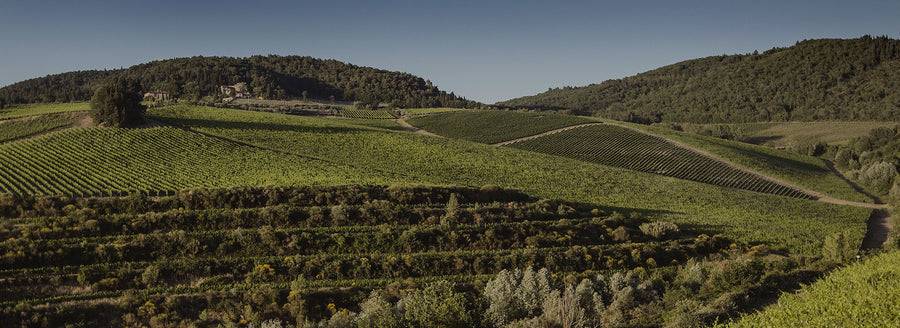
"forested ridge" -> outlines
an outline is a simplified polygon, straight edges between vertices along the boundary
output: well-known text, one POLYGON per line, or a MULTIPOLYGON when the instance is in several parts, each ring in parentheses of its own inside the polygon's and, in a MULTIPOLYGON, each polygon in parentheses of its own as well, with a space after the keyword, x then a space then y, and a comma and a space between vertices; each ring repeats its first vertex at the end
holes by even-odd
POLYGON ((900 94, 892 91, 900 88, 900 41, 888 38, 864 36, 856 39, 825 39, 801 41, 788 48, 776 48, 760 53, 715 56, 685 61, 633 76, 582 87, 555 88, 540 94, 510 100, 496 104, 503 107, 569 111, 574 113, 642 123, 667 122, 717 123, 734 122, 838 120, 900 120, 900 94))
POLYGON ((83 101, 89 100, 95 89, 111 78, 117 76, 138 80, 144 91, 160 90, 168 92, 174 97, 190 100, 199 100, 204 97, 219 95, 219 86, 247 83, 253 96, 268 99, 284 99, 305 97, 371 103, 391 103, 397 107, 474 107, 477 103, 440 90, 425 79, 409 74, 353 65, 335 60, 326 60, 309 57, 268 55, 243 58, 201 56, 155 61, 118 70, 70 72, 22 81, 0 89, 0 105, 11 104, 83 101))

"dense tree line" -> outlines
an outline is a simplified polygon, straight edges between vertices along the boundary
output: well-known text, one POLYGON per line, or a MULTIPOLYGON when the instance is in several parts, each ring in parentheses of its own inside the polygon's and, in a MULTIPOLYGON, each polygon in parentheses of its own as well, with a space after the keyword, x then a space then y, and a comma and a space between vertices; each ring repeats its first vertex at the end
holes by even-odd
POLYGON ((900 126, 895 126, 891 128, 885 127, 877 128, 870 131, 869 135, 853 139, 845 145, 834 147, 830 150, 837 168, 845 172, 847 177, 857 182, 876 195, 884 197, 891 202, 900 203, 900 174, 897 173, 900 166, 900 126))
POLYGON ((89 100, 95 89, 114 76, 138 80, 144 91, 160 90, 168 92, 174 97, 187 100, 211 99, 220 95, 219 86, 247 83, 253 96, 268 99, 313 98, 363 102, 368 104, 389 103, 395 107, 450 107, 471 108, 479 104, 435 88, 431 82, 410 74, 353 65, 335 60, 323 60, 310 57, 269 55, 244 58, 222 57, 194 57, 155 61, 120 70, 71 72, 23 81, 0 89, 0 102, 7 104, 83 101, 89 100))
POLYGON ((866 36, 857 39, 827 39, 802 41, 789 48, 774 48, 763 53, 715 56, 681 62, 630 77, 587 86, 558 88, 536 95, 509 100, 497 104, 505 107, 568 111, 574 113, 642 123, 669 122, 730 123, 769 121, 858 120, 900 120, 900 94, 895 92, 900 86, 900 40, 866 36))

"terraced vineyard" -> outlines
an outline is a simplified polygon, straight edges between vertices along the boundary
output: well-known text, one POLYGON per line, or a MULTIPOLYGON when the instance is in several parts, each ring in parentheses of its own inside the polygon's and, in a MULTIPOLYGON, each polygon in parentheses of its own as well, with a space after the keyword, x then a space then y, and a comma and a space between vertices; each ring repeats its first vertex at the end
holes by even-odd
MULTIPOLYGON (((494 188, 376 187, 351 187, 198 189, 181 191, 175 196, 155 199, 139 196, 99 199, 39 198, 4 201, 0 206, 6 228, 0 231, 2 262, 0 293, 0 322, 21 322, 16 309, 27 308, 46 317, 52 327, 55 322, 72 322, 73 318, 109 311, 117 323, 122 313, 138 312, 145 301, 128 302, 129 297, 147 300, 155 295, 170 298, 242 299, 240 291, 268 290, 275 304, 298 302, 297 307, 280 306, 267 315, 291 319, 304 312, 314 319, 327 315, 327 295, 346 293, 346 287, 364 295, 369 289, 399 282, 446 280, 469 282, 491 276, 504 269, 540 266, 559 272, 579 272, 675 265, 693 257, 727 250, 731 242, 720 237, 679 240, 673 233, 647 235, 638 226, 650 224, 645 219, 581 212, 564 202, 534 199, 521 193, 494 188), (124 300, 111 307, 104 307, 109 298, 124 300)), ((211 315, 228 309, 208 308, 207 319, 200 315, 201 308, 184 308, 181 316, 221 322, 237 320, 211 315)))
POLYGON ((630 169, 733 188, 798 198, 811 199, 809 195, 761 178, 709 158, 693 151, 675 145, 657 137, 612 125, 582 127, 516 143, 510 144, 509 147, 578 159, 605 165, 630 169))
POLYGON ((348 118, 361 119, 393 119, 397 117, 394 114, 388 111, 382 110, 361 110, 345 109, 341 109, 340 112, 341 116, 348 118))
POLYGON ((407 121, 413 125, 424 130, 446 137, 491 144, 533 135, 573 125, 589 123, 596 123, 597 121, 587 118, 575 116, 540 113, 534 113, 507 111, 467 111, 463 112, 450 112, 411 118, 407 121))

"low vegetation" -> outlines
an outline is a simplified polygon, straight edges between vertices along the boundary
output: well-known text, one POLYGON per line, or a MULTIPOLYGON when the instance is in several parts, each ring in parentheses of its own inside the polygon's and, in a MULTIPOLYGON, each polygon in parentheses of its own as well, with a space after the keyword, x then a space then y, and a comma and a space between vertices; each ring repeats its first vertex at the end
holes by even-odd
POLYGON ((181 190, 173 196, 152 198, 139 193, 120 198, 0 197, 0 259, 3 263, 0 310, 1 322, 53 326, 76 323, 87 326, 154 325, 192 326, 283 324, 342 326, 350 322, 390 321, 405 326, 459 325, 493 327, 515 322, 557 322, 561 320, 618 325, 706 322, 758 306, 759 299, 798 287, 830 267, 803 257, 770 261, 763 260, 771 251, 764 245, 747 245, 720 236, 695 235, 669 223, 579 207, 573 203, 543 199, 500 188, 342 186, 338 187, 245 187, 181 190))
POLYGON ((339 120, 187 106, 152 109, 149 113, 154 119, 264 149, 337 163, 390 175, 419 183, 476 186, 491 184, 522 190, 538 197, 569 200, 611 210, 642 211, 698 232, 710 234, 720 233, 744 242, 764 242, 777 249, 783 248, 802 253, 817 254, 825 238, 833 233, 846 231, 856 240, 860 240, 865 232, 864 223, 871 213, 869 209, 835 205, 726 188, 504 147, 496 147, 452 139, 427 137, 411 133, 390 131, 347 124, 339 120), (810 222, 816 222, 816 229, 810 229, 810 222))
POLYGON ((710 136, 775 148, 794 149, 805 144, 820 142, 830 144, 844 144, 855 138, 867 135, 871 129, 882 127, 892 127, 897 122, 865 121, 820 121, 818 122, 776 122, 729 124, 679 124, 685 132, 710 136))
POLYGON ((446 137, 491 144, 533 135, 548 131, 573 125, 597 122, 591 119, 573 116, 539 113, 532 113, 508 111, 468 111, 466 112, 454 112, 417 117, 407 120, 410 124, 427 131, 446 137))
POLYGON ((76 116, 64 113, 62 114, 55 114, 41 115, 34 117, 30 117, 0 121, 0 142, 5 142, 30 136, 62 127, 71 125, 75 123, 76 116))
POLYGON ((779 298, 777 305, 773 305, 765 311, 747 316, 727 327, 891 327, 900 325, 900 303, 895 301, 900 298, 900 290, 896 287, 900 282, 900 252, 890 252, 859 263, 854 263, 827 276, 823 279, 803 288, 798 293, 786 294, 779 298))
POLYGON ((393 119, 397 117, 391 112, 384 110, 376 110, 354 109, 341 109, 339 112, 342 117, 360 119, 393 119))
POLYGON ((784 196, 808 199, 812 197, 802 192, 786 187, 730 166, 688 149, 676 145, 654 136, 613 125, 586 126, 508 145, 514 148, 573 158, 605 165, 624 168, 728 187, 784 196))
POLYGON ((59 103, 49 104, 27 105, 12 107, 4 109, 0 109, 0 120, 11 119, 32 116, 69 112, 90 111, 90 105, 86 102, 81 103, 59 103))
POLYGON ((672 139, 692 147, 700 149, 735 164, 759 173, 837 198, 852 201, 869 203, 874 202, 871 198, 859 192, 838 176, 819 158, 787 151, 717 138, 691 134, 660 127, 631 124, 629 126, 672 139))
POLYGON ((0 145, 0 192, 22 195, 53 195, 88 196, 118 195, 138 191, 151 194, 169 194, 184 188, 203 186, 259 185, 272 184, 292 185, 366 183, 393 181, 400 183, 405 179, 367 170, 244 146, 171 127, 162 127, 142 130, 93 128, 74 128, 38 137, 0 145))
POLYGON ((458 108, 448 108, 414 108, 404 109, 403 111, 405 115, 412 116, 432 114, 443 113, 448 112, 463 111, 468 109, 458 108))

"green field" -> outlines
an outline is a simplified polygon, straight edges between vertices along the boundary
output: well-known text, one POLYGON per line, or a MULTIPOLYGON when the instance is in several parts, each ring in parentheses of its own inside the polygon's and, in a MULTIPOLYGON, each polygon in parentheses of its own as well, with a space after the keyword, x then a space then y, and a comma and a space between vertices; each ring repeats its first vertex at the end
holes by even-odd
POLYGON ((240 145, 170 127, 163 127, 143 130, 92 128, 74 128, 38 137, 0 145, 0 191, 23 195, 35 194, 58 195, 104 195, 135 191, 152 193, 170 192, 189 187, 227 187, 235 185, 312 185, 358 183, 379 183, 404 180, 392 175, 383 175, 376 171, 349 167, 288 154, 283 154, 240 145))
POLYGON ((900 288, 900 252, 893 251, 839 270, 812 285, 806 286, 798 293, 786 294, 779 299, 777 304, 759 313, 749 315, 727 327, 895 327, 900 326, 900 288))
POLYGON ((830 144, 841 144, 855 138, 867 135, 870 130, 879 127, 892 127, 899 122, 884 122, 878 121, 874 122, 848 121, 829 121, 827 122, 779 122, 757 123, 727 124, 684 124, 684 129, 689 132, 705 128, 714 128, 720 125, 726 125, 740 132, 744 142, 771 147, 788 147, 793 146, 800 142, 811 142, 820 141, 830 144))
POLYGON ((581 117, 552 114, 505 111, 468 111, 464 112, 454 112, 415 117, 408 120, 410 124, 427 131, 446 137, 491 144, 533 135, 560 128, 580 124, 598 122, 595 120, 581 117))
POLYGON ((468 111, 471 109, 453 108, 411 108, 409 109, 404 109, 405 114, 411 116, 432 114, 461 111, 468 111))
POLYGON ((847 231, 857 240, 861 239, 870 210, 774 196, 715 186, 503 147, 499 148, 460 140, 432 138, 409 133, 350 125, 335 120, 199 107, 178 106, 150 110, 150 115, 155 119, 266 149, 328 161, 405 177, 419 183, 479 186, 490 184, 519 189, 540 197, 571 200, 598 207, 634 211, 645 211, 693 230, 711 233, 722 232, 741 241, 770 243, 774 247, 811 254, 818 253, 824 237, 839 231, 847 231), (810 229, 810 222, 816 222, 816 229, 810 229))
POLYGON ((605 165, 630 169, 727 187, 791 197, 810 199, 811 197, 799 191, 786 187, 734 168, 685 148, 679 147, 660 138, 621 127, 609 125, 586 126, 512 144, 508 147, 573 158, 605 165))
POLYGON ((362 110, 346 109, 342 109, 339 111, 342 117, 357 119, 393 119, 397 117, 393 113, 389 111, 379 110, 362 110))
POLYGON ((669 129, 635 124, 622 123, 629 126, 678 141, 685 144, 708 152, 725 160, 753 171, 840 199, 860 202, 873 203, 872 199, 858 192, 850 185, 832 172, 821 159, 767 147, 674 131, 669 129))
POLYGON ((75 116, 64 114, 49 114, 36 117, 30 117, 18 119, 13 119, 4 121, 0 121, 0 142, 4 142, 29 136, 61 127, 71 125, 75 122, 75 116))
POLYGON ((90 110, 90 104, 85 102, 86 103, 60 103, 22 106, 4 109, 0 109, 0 120, 17 118, 29 116, 41 115, 67 112, 86 111, 90 110))

